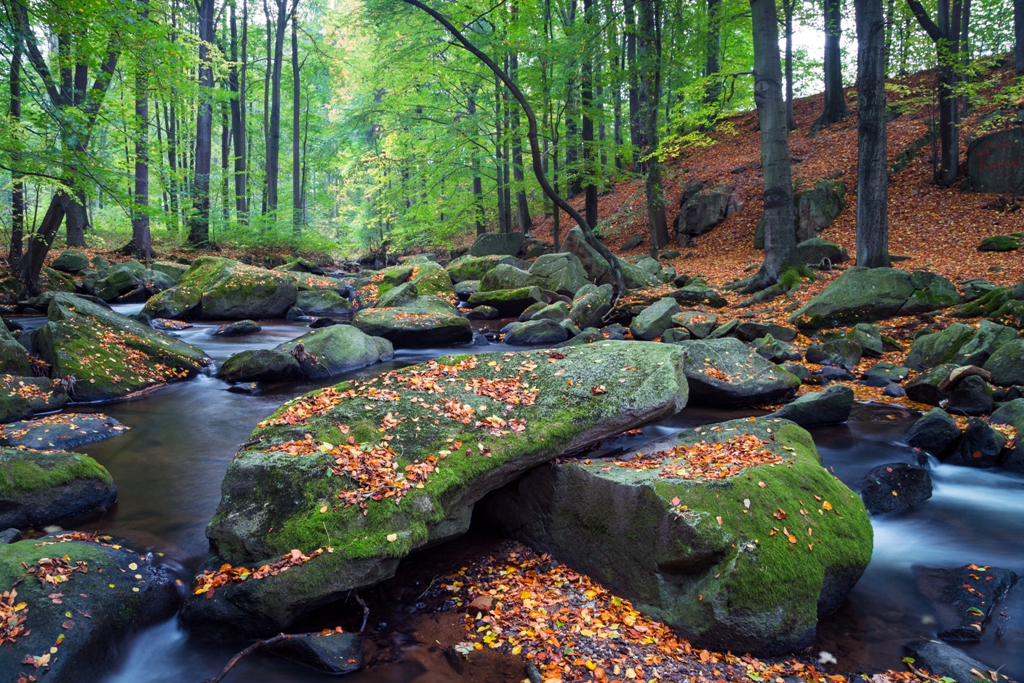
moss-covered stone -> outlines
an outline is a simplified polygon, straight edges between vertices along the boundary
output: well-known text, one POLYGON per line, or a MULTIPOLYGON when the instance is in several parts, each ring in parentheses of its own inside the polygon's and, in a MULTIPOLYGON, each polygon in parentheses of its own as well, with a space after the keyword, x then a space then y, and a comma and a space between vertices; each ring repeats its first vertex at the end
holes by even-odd
POLYGON ((1014 234, 1010 235, 997 235, 984 238, 979 245, 978 250, 983 251, 1005 252, 1020 249, 1024 240, 1021 234, 1014 234))
POLYGON ((570 309, 569 318, 574 324, 583 329, 605 325, 604 317, 612 310, 613 290, 611 285, 605 284, 598 287, 593 285, 585 286, 578 291, 570 309))
POLYGON ((278 346, 276 350, 292 355, 301 343, 305 353, 299 362, 303 376, 313 378, 333 377, 357 368, 392 359, 394 354, 391 342, 384 338, 369 336, 356 327, 349 325, 334 325, 309 332, 297 338, 278 346))
POLYGON ((731 407, 775 402, 792 396, 801 383, 799 379, 773 363, 766 360, 735 338, 728 337, 714 340, 692 340, 678 343, 685 353, 685 372, 690 386, 691 402, 700 405, 731 407))
POLYGON ((666 330, 673 327, 673 316, 683 313, 678 304, 673 298, 664 298, 653 303, 638 314, 631 323, 630 328, 633 338, 649 341, 661 336, 666 330))
POLYGON ((51 267, 56 270, 67 273, 75 274, 90 267, 88 257, 80 251, 74 250, 65 250, 52 262, 51 267))
POLYGON ((529 269, 529 273, 538 279, 537 284, 546 290, 560 292, 572 296, 581 287, 588 283, 587 274, 581 262, 573 253, 558 253, 556 254, 546 254, 539 257, 529 269))
POLYGON ((545 301, 540 288, 536 286, 530 286, 513 289, 504 289, 485 291, 480 291, 470 296, 468 302, 470 306, 487 305, 497 309, 503 317, 515 317, 520 315, 526 308, 535 303, 545 301))
POLYGON ((167 262, 155 262, 150 265, 151 270, 163 273, 169 277, 176 283, 189 268, 180 264, 167 262))
POLYGON ((1009 386, 1024 385, 1024 340, 1019 338, 1005 344, 992 354, 983 367, 991 373, 991 383, 1001 386, 1009 386))
POLYGON ((94 288, 95 296, 107 302, 112 302, 121 296, 134 290, 142 284, 142 274, 134 272, 131 268, 123 264, 119 264, 109 271, 107 275, 96 282, 94 288))
MULTIPOLYGON (((5 416, 9 413, 16 413, 27 416, 34 412, 50 412, 61 409, 69 399, 66 389, 60 381, 44 377, 4 375, 0 375, 0 402, 7 401, 6 407, 0 410, 0 415, 5 416), (23 402, 27 400, 27 408, 23 402)), ((0 417, 0 422, 10 421, 0 417)), ((18 416, 11 419, 20 419, 18 416)))
POLYGON ((745 419, 688 431, 642 448, 644 467, 616 466, 607 460, 572 460, 540 467, 488 499, 483 520, 588 575, 634 603, 637 608, 673 626, 697 647, 768 655, 806 649, 813 642, 818 617, 835 610, 866 568, 872 553, 872 527, 860 498, 825 470, 809 433, 787 420, 745 419), (669 468, 691 469, 690 452, 676 448, 718 443, 748 435, 758 438, 762 449, 782 461, 749 467, 726 479, 683 479, 669 468))
POLYGON ((480 282, 479 289, 481 293, 504 290, 513 290, 541 285, 541 279, 528 272, 512 265, 500 264, 484 275, 480 282))
POLYGON ((500 264, 514 265, 515 257, 508 255, 494 255, 477 257, 466 255, 451 262, 447 268, 448 274, 453 282, 458 283, 465 281, 480 280, 493 268, 500 264))
POLYGON ((243 265, 237 261, 215 257, 201 257, 193 262, 174 287, 158 294, 149 300, 143 310, 152 317, 217 319, 280 318, 295 303, 297 295, 297 280, 292 274, 243 265))
POLYGON ((368 585, 391 576, 399 560, 418 547, 466 532, 474 502, 535 465, 680 409, 686 402, 686 383, 680 372, 680 351, 674 346, 633 342, 603 342, 563 350, 447 357, 430 364, 402 369, 369 381, 346 383, 290 401, 253 433, 251 445, 232 460, 223 484, 223 497, 207 533, 219 556, 210 563, 259 563, 297 549, 307 552, 328 544, 334 550, 271 578, 218 588, 212 599, 190 596, 181 615, 187 629, 206 636, 274 633, 303 613, 355 587, 368 585), (333 445, 349 443, 358 448, 387 445, 399 472, 416 463, 435 463, 422 485, 405 488, 401 498, 364 499, 365 511, 337 499, 355 486, 349 477, 326 474, 342 452, 333 445), (274 448, 312 434, 313 453, 291 456, 274 448))
POLYGON ((416 284, 411 282, 406 282, 391 289, 386 293, 380 296, 376 304, 376 308, 389 308, 405 306, 415 301, 419 295, 418 289, 416 284))
POLYGON ((216 377, 230 383, 247 382, 275 382, 296 379, 302 375, 299 363, 291 354, 275 349, 248 349, 231 356, 218 368, 216 377))
POLYGON ((51 525, 67 518, 84 514, 113 504, 117 496, 117 490, 109 473, 93 459, 85 455, 60 451, 41 451, 0 447, 0 525, 22 529, 51 525))
POLYGON ((472 342, 472 327, 468 320, 458 315, 456 309, 447 302, 434 296, 422 296, 401 307, 360 309, 354 316, 352 324, 367 335, 386 338, 395 348, 412 348, 472 342))
POLYGON ((178 598, 172 573, 154 563, 149 556, 123 547, 108 539, 106 545, 80 540, 63 540, 74 538, 70 533, 0 546, 0 584, 3 590, 10 590, 16 582, 17 600, 26 602, 24 628, 31 632, 0 648, 0 669, 10 681, 16 680, 18 672, 30 673, 49 683, 77 683, 96 679, 109 670, 129 634, 173 614, 178 598), (35 576, 26 576, 26 566, 34 567, 41 558, 65 558, 72 566, 84 561, 85 572, 74 572, 59 586, 41 583, 35 576), (27 656, 46 657, 47 662, 37 669, 23 662, 27 656), (50 597, 55 592, 63 595, 57 600, 50 597))
POLYGON ((15 339, 6 326, 0 323, 0 373, 9 375, 22 376, 30 376, 32 372, 28 354, 25 348, 15 339))
POLYGON ((75 292, 76 288, 73 280, 66 274, 50 268, 44 267, 42 270, 43 287, 50 292, 75 292))
POLYGON ((422 263, 415 265, 409 281, 416 285, 418 295, 431 295, 454 300, 454 291, 452 281, 447 271, 441 266, 435 263, 422 263))
POLYGON ((62 293, 54 296, 48 310, 48 322, 34 334, 35 347, 39 355, 51 365, 55 377, 73 376, 76 380, 71 398, 82 402, 117 399, 146 388, 191 377, 210 362, 205 353, 194 347, 104 307, 72 295, 62 293))
POLYGON ((348 300, 332 290, 310 290, 297 292, 295 305, 308 315, 347 316, 352 314, 351 305, 348 300))

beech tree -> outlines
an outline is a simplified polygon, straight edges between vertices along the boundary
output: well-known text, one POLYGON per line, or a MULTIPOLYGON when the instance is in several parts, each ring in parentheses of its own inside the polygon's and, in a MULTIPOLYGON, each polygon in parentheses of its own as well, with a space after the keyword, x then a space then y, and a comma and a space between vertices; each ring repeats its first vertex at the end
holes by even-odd
POLYGON ((858 46, 858 178, 856 221, 856 260, 859 267, 886 267, 890 265, 888 250, 888 174, 884 54, 885 24, 881 0, 854 0, 858 46))

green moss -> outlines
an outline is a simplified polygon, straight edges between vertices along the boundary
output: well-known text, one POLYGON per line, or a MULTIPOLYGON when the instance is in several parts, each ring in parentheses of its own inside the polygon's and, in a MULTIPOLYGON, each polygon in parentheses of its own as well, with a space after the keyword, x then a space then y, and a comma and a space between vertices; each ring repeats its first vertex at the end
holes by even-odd
POLYGON ((112 483, 111 475, 104 467, 88 456, 60 451, 48 452, 2 448, 0 452, 0 497, 11 497, 29 492, 53 488, 70 482, 77 479, 95 479, 106 484, 112 483))

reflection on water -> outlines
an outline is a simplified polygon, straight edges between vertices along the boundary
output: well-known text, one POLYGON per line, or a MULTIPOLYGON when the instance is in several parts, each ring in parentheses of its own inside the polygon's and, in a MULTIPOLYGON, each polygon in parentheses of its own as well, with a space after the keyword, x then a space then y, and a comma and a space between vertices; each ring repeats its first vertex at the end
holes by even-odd
MULTIPOLYGON (((231 393, 225 383, 205 375, 127 402, 81 408, 106 411, 132 428, 127 434, 82 448, 109 469, 120 489, 117 507, 78 526, 127 536, 135 546, 152 547, 193 569, 208 551, 204 528, 219 500, 221 479, 237 447, 260 421, 287 399, 338 380, 275 386, 256 396, 231 393)), ((906 514, 874 518, 875 550, 871 566, 839 612, 821 621, 816 647, 836 654, 842 670, 875 670, 900 666, 900 645, 910 639, 935 635, 935 621, 928 604, 918 593, 910 569, 915 564, 953 568, 969 563, 1000 565, 1024 574, 1024 478, 1001 471, 982 471, 943 465, 931 462, 934 498, 906 514)), ((917 455, 902 442, 914 415, 898 409, 858 406, 848 424, 812 430, 826 467, 856 491, 869 468, 888 462, 914 462, 917 455)), ((216 673, 239 646, 189 641, 173 620, 146 630, 132 641, 116 669, 103 679, 105 683, 166 683, 203 679, 216 673)), ((309 330, 302 323, 274 322, 252 337, 222 339, 211 336, 217 325, 205 322, 175 335, 205 350, 217 364, 243 349, 269 348, 309 330)), ((982 643, 965 648, 971 655, 1018 678, 1024 676, 1024 625, 1011 621, 1001 626, 1002 639, 997 641, 995 623, 988 628, 982 643)), ((750 416, 752 411, 690 408, 614 444, 614 448, 632 448, 640 442, 711 422, 750 416)), ((247 658, 231 675, 234 680, 261 683, 319 680, 327 677, 260 654, 247 658)), ((404 656, 345 679, 351 681, 449 680, 451 670, 404 656)), ((372 375, 450 352, 507 351, 510 347, 496 345, 398 352, 394 362, 354 371, 351 376, 372 375)), ((1009 605, 1024 607, 1019 590, 1009 605)))

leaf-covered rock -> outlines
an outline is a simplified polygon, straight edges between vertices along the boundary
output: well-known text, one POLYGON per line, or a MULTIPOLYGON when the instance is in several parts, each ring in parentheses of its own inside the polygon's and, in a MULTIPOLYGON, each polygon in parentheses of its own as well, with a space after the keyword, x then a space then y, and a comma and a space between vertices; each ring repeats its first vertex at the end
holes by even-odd
POLYGON ((353 589, 391 577, 400 559, 416 548, 465 533, 475 501, 536 465, 676 411, 686 404, 687 391, 677 346, 631 342, 602 342, 562 350, 447 357, 364 381, 346 382, 287 402, 255 431, 248 447, 231 461, 222 487, 223 497, 207 532, 217 555, 206 567, 213 570, 225 563, 254 569, 297 551, 310 559, 281 573, 219 585, 207 600, 205 582, 188 599, 181 615, 187 630, 208 637, 274 634, 300 615, 353 589), (328 545, 334 549, 312 556, 316 549, 328 545))
POLYGON ((682 433, 640 448, 639 455, 623 460, 571 460, 538 468, 488 499, 484 519, 510 535, 586 574, 632 602, 640 610, 669 624, 698 648, 769 655, 804 649, 813 642, 818 617, 837 609, 868 564, 872 550, 872 528, 861 499, 822 467, 820 457, 808 432, 785 420, 734 420, 682 433))
POLYGON ((699 405, 730 407, 776 402, 792 396, 801 383, 798 378, 766 360, 735 338, 723 338, 714 340, 692 340, 678 343, 685 353, 684 369, 690 388, 692 403, 699 405))
POLYGON ((433 296, 424 296, 400 307, 360 309, 354 316, 351 324, 368 335, 384 338, 396 348, 413 348, 472 342, 472 328, 468 320, 460 316, 452 304, 433 296))

